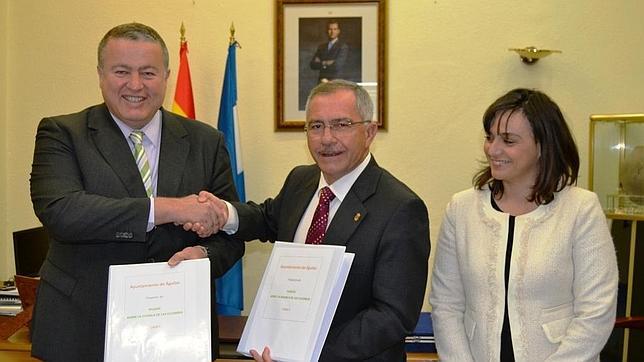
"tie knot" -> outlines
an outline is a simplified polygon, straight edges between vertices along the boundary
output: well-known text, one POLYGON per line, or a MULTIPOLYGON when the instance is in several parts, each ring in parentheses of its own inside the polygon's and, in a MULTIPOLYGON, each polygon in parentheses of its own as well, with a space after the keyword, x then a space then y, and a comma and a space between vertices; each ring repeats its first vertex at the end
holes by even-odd
POLYGON ((321 189, 320 197, 320 201, 321 203, 324 202, 325 204, 329 204, 335 197, 335 196, 329 187, 325 187, 321 189))
POLYGON ((134 130, 136 131, 132 131, 132 132, 129 137, 131 137, 130 138, 134 144, 142 144, 143 138, 145 134, 144 132, 139 130, 134 130))

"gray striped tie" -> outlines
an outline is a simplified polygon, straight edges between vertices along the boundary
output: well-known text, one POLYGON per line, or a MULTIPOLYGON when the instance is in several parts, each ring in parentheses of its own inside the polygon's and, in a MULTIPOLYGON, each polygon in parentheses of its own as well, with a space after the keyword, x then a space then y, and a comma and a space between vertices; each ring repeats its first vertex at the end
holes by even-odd
POLYGON ((139 130, 135 130, 129 136, 132 141, 134 145, 134 157, 141 175, 144 186, 148 197, 152 196, 153 192, 152 187, 151 171, 147 157, 144 149, 142 143, 145 133, 139 130))

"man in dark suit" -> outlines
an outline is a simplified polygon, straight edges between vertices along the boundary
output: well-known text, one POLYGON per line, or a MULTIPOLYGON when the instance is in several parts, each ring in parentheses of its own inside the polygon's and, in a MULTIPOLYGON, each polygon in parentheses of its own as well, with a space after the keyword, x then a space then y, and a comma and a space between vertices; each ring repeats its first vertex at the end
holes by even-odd
POLYGON ((319 71, 318 82, 324 82, 343 77, 344 66, 347 60, 349 49, 348 45, 339 38, 341 30, 338 21, 334 20, 330 20, 327 24, 327 29, 328 41, 320 44, 310 62, 311 69, 319 71))
MULTIPOLYGON (((199 202, 196 194, 204 189, 223 198, 237 199, 231 175, 230 162, 221 133, 206 124, 184 118, 161 108, 169 75, 167 46, 155 30, 143 24, 133 23, 120 25, 110 30, 99 43, 97 71, 104 102, 74 114, 44 118, 38 128, 31 177, 31 195, 35 213, 51 234, 52 240, 47 257, 43 265, 32 325, 32 355, 47 361, 103 361, 108 272, 109 265, 165 261, 175 265, 182 260, 210 257, 212 277, 220 276, 244 254, 244 244, 226 236, 212 235, 216 216, 212 204, 199 202), (199 234, 186 231, 179 225, 188 222, 204 224, 199 234)), ((218 349, 216 316, 213 309, 212 340, 213 359, 218 349)))
MULTIPOLYGON (((308 147, 317 164, 297 167, 291 171, 278 195, 261 203, 225 203, 210 197, 218 206, 219 220, 227 220, 223 230, 242 240, 248 240, 308 242, 319 200, 329 197, 325 188, 332 190, 324 234, 320 243, 346 246, 346 251, 356 254, 319 361, 405 361, 404 338, 414 330, 422 306, 427 277, 427 263, 430 249, 428 212, 424 203, 413 191, 377 164, 369 149, 379 127, 372 121, 373 105, 366 91, 354 83, 342 80, 335 80, 316 86, 309 96, 306 109, 306 124, 308 147)), ((270 352, 267 347, 261 356, 255 351, 251 352, 258 361, 270 361, 270 352)))

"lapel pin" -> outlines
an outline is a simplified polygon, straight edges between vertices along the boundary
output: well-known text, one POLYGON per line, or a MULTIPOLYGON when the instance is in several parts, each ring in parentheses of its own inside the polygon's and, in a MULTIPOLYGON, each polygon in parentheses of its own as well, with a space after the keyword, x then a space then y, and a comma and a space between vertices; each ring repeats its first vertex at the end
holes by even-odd
POLYGON ((355 214, 353 219, 355 223, 356 222, 359 221, 362 215, 361 216, 361 212, 360 214, 359 212, 355 214))

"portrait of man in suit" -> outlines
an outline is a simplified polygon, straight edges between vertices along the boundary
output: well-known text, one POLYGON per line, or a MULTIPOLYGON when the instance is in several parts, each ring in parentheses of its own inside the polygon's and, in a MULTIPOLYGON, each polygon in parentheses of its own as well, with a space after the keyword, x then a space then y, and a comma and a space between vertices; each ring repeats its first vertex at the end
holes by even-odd
MULTIPOLYGON (((373 120, 373 104, 366 90, 351 81, 333 80, 314 87, 308 99, 306 109, 306 135, 308 148, 316 164, 295 167, 288 176, 277 196, 260 203, 224 202, 212 197, 219 214, 218 220, 227 220, 222 229, 239 240, 288 241, 299 243, 345 245, 347 252, 356 254, 320 357, 320 361, 405 361, 404 339, 414 329, 422 306, 427 278, 427 264, 430 250, 428 213, 425 203, 408 187, 379 165, 369 150, 379 127, 373 120)), ((270 361, 270 345, 262 351, 251 351, 256 361, 270 361)))
POLYGON ((345 64, 347 60, 349 51, 349 47, 344 41, 340 39, 340 23, 336 20, 329 20, 327 23, 327 31, 328 41, 319 44, 315 53, 309 64, 311 69, 318 70, 318 82, 326 82, 330 80, 341 78, 343 73, 345 64))
MULTIPOLYGON (((210 258, 212 281, 230 268, 244 254, 244 244, 225 235, 213 233, 217 222, 215 208, 211 203, 199 201, 197 194, 204 190, 226 199, 237 200, 237 195, 232 179, 229 157, 222 134, 209 125, 168 112, 162 106, 170 72, 167 47, 160 35, 150 27, 136 22, 117 26, 108 31, 99 43, 97 73, 104 102, 72 114, 42 118, 37 130, 30 183, 33 208, 38 218, 50 233, 50 247, 40 272, 41 277, 31 329, 32 355, 47 361, 103 361, 108 275, 110 265, 168 261, 171 266, 187 259, 210 258), (181 224, 198 223, 203 226, 199 233, 185 231, 181 224)), ((212 354, 214 359, 218 352, 216 313, 212 310, 212 354)), ((211 301, 215 300, 214 285, 211 289, 211 301)))
POLYGON ((358 17, 318 18, 308 18, 304 17, 299 19, 299 100, 298 104, 300 110, 304 110, 306 100, 312 88, 319 83, 335 79, 344 79, 356 82, 361 82, 362 42, 362 18, 358 17))

